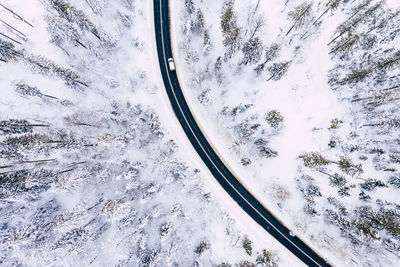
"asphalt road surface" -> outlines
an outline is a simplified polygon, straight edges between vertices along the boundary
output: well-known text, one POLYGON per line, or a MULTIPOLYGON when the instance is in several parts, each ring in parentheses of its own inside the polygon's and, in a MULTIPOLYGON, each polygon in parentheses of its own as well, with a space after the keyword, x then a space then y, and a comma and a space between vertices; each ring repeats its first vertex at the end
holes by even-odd
POLYGON ((189 109, 180 86, 175 72, 169 70, 168 62, 168 58, 172 58, 171 42, 170 35, 169 6, 167 0, 154 0, 154 9, 155 29, 158 55, 161 72, 165 87, 173 109, 180 123, 192 145, 218 182, 231 197, 244 211, 283 245, 308 266, 330 266, 327 262, 296 236, 292 236, 287 228, 279 221, 252 195, 246 190, 224 164, 212 148, 201 131, 189 109))

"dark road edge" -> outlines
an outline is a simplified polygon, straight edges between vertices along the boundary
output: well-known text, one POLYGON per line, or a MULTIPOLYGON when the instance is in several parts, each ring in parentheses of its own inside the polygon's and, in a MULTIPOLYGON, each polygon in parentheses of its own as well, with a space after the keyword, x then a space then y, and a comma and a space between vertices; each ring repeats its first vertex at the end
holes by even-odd
POLYGON ((283 225, 248 191, 244 187, 228 169, 212 148, 203 134, 190 111, 178 81, 176 73, 169 71, 167 59, 172 57, 171 41, 170 36, 169 5, 167 0, 154 0, 154 21, 157 49, 160 68, 166 91, 171 103, 173 110, 189 140, 205 164, 219 183, 235 202, 255 221, 291 252, 308 266, 330 266, 327 262, 301 240, 297 237, 291 235, 289 230, 283 225))

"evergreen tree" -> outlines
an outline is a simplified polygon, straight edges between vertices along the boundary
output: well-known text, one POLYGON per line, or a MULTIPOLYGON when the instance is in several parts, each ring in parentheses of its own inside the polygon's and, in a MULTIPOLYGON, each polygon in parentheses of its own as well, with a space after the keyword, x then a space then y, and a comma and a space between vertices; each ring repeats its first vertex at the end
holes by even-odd
POLYGON ((193 0, 185 0, 185 8, 187 12, 187 13, 192 14, 195 12, 195 6, 193 0))
POLYGON ((198 8, 196 15, 196 17, 191 26, 193 32, 200 35, 203 33, 205 26, 204 17, 203 12, 199 9, 198 8))
POLYGON ((258 62, 261 58, 262 52, 263 52, 263 48, 262 41, 257 37, 250 39, 246 42, 244 44, 242 48, 242 50, 244 57, 242 61, 242 63, 246 65, 249 64, 253 64, 258 62))
POLYGON ((15 50, 15 46, 11 42, 5 41, 0 39, 0 59, 3 61, 9 61, 15 59, 19 56, 21 56, 21 53, 20 53, 15 50))
POLYGON ((239 49, 240 45, 240 29, 237 23, 237 17, 234 11, 234 0, 226 0, 223 5, 220 24, 224 38, 223 43, 227 50, 226 49, 225 55, 225 59, 231 58, 235 52, 239 49))
POLYGON ((291 62, 289 61, 286 62, 274 63, 268 70, 270 74, 270 78, 267 81, 273 80, 276 81, 280 80, 286 73, 288 69, 291 62))

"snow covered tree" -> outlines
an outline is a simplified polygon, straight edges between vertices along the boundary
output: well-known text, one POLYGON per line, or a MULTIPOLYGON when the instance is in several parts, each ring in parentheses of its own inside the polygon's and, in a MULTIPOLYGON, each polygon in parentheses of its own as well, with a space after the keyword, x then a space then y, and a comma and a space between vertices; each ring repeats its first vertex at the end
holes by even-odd
POLYGON ((203 33, 205 26, 204 17, 203 13, 199 8, 196 13, 196 17, 194 21, 193 21, 191 26, 192 30, 192 32, 200 35, 203 33))
POLYGON ((349 73, 340 81, 340 85, 344 85, 348 84, 352 85, 363 81, 372 73, 372 70, 370 69, 357 69, 353 70, 349 73))
POLYGON ((307 187, 305 191, 306 196, 313 197, 319 197, 323 195, 321 194, 319 186, 314 184, 310 183, 307 187))
POLYGON ((356 174, 364 173, 363 172, 362 165, 360 164, 354 164, 351 159, 346 157, 342 156, 337 164, 338 164, 339 168, 345 173, 350 175, 353 176, 356 174))
POLYGON ((282 124, 284 120, 284 118, 282 114, 278 111, 277 110, 273 110, 268 112, 265 119, 271 127, 276 129, 280 127, 282 124))
POLYGON ((392 185, 397 188, 400 188, 400 175, 396 175, 398 176, 394 176, 390 177, 388 183, 392 185))
POLYGON ((299 158, 303 160, 303 163, 305 167, 314 168, 318 168, 330 164, 330 161, 325 158, 320 154, 316 152, 312 152, 308 153, 305 153, 300 155, 299 158))
POLYGON ((316 25, 320 20, 329 10, 333 10, 337 9, 340 3, 340 0, 330 0, 326 5, 327 8, 325 10, 318 18, 314 20, 313 25, 316 25))
POLYGON ((263 249, 261 253, 258 254, 256 260, 257 266, 263 266, 274 267, 278 267, 279 263, 277 256, 272 253, 273 252, 268 251, 265 249, 263 249))
POLYGON ((279 56, 279 52, 281 48, 280 45, 276 43, 272 43, 269 47, 265 49, 265 51, 264 62, 268 62, 274 59, 278 56, 279 56))
POLYGON ((58 12, 60 16, 66 19, 71 22, 75 23, 83 30, 88 31, 90 32, 100 40, 101 40, 100 35, 100 33, 96 26, 91 22, 85 13, 81 10, 79 10, 63 0, 47 0, 54 9, 58 12))
POLYGON ((9 119, 9 120, 0 121, 0 131, 4 134, 12 134, 31 133, 33 128, 33 127, 28 121, 24 120, 9 119))
POLYGON ((235 265, 238 267, 255 267, 257 266, 253 263, 248 261, 242 261, 238 263, 235 265))
POLYGON ((360 187, 365 190, 367 191, 371 191, 375 190, 376 187, 387 187, 382 181, 374 179, 369 179, 364 182, 360 184, 360 187))
POLYGON ((195 11, 195 6, 193 0, 185 0, 185 8, 187 13, 189 14, 193 14, 195 11))
POLYGON ((234 11, 234 0, 226 0, 223 5, 220 23, 222 31, 224 37, 223 44, 226 48, 225 59, 231 58, 235 52, 239 49, 240 45, 240 34, 241 30, 237 24, 237 16, 234 11))
POLYGON ((34 72, 44 75, 51 76, 56 76, 64 80, 69 85, 74 88, 82 85, 86 87, 89 85, 79 80, 80 76, 75 72, 73 70, 62 67, 56 64, 52 61, 44 57, 31 55, 24 57, 25 62, 29 64, 34 72))
POLYGON ((254 64, 258 62, 261 58, 261 57, 263 50, 263 46, 262 42, 258 37, 254 37, 245 42, 242 48, 242 50, 244 57, 241 63, 246 64, 244 65, 250 64, 254 64))
POLYGON ((336 173, 333 173, 335 174, 329 176, 330 184, 332 186, 338 187, 342 187, 346 185, 347 181, 345 177, 336 173))
POLYGON ((312 8, 312 3, 309 3, 305 2, 300 5, 294 8, 294 10, 290 11, 288 15, 291 20, 293 21, 292 25, 285 35, 287 35, 294 29, 299 28, 303 26, 308 22, 309 22, 312 17, 312 11, 311 6, 312 8))
POLYGON ((50 16, 45 17, 49 21, 47 29, 49 33, 51 36, 51 41, 60 46, 64 45, 64 42, 70 42, 74 44, 75 45, 80 45, 85 48, 88 48, 80 41, 80 37, 78 32, 69 21, 62 17, 50 16))
POLYGON ((254 38, 254 37, 257 33, 265 24, 265 20, 263 16, 257 16, 256 18, 252 18, 249 23, 250 25, 250 39, 254 38))
POLYGON ((281 46, 275 43, 272 43, 269 47, 265 49, 264 59, 263 59, 262 63, 258 64, 254 70, 256 71, 257 75, 259 75, 263 72, 265 68, 267 63, 272 60, 279 56, 280 47, 281 46))
POLYGON ((243 158, 241 159, 241 163, 243 166, 247 166, 251 165, 252 162, 251 159, 247 158, 243 158))
POLYGON ((260 126, 258 123, 254 124, 247 122, 243 122, 236 126, 235 127, 235 128, 237 131, 240 138, 247 140, 252 136, 253 136, 260 126))
POLYGON ((211 42, 211 38, 208 30, 206 28, 203 33, 203 55, 206 56, 207 56, 212 49, 213 48, 213 44, 211 42))
POLYGON ((16 90, 15 91, 22 96, 30 96, 45 97, 53 99, 58 99, 58 98, 48 95, 42 93, 37 87, 33 87, 26 84, 21 83, 17 83, 15 86, 16 90))
POLYGON ((16 59, 17 57, 22 55, 21 53, 15 50, 15 46, 11 42, 5 41, 0 39, 0 60, 7 62, 11 60, 16 59))
POLYGON ((210 249, 210 243, 206 241, 201 241, 199 245, 196 248, 194 252, 200 256, 202 253, 209 249, 210 249))
POLYGON ((277 81, 281 79, 286 73, 288 69, 291 62, 292 61, 287 61, 285 62, 275 63, 270 67, 268 69, 270 76, 270 78, 266 81, 274 80, 272 81, 277 81))
POLYGON ((247 254, 250 256, 252 255, 252 241, 246 237, 242 240, 242 246, 247 254))

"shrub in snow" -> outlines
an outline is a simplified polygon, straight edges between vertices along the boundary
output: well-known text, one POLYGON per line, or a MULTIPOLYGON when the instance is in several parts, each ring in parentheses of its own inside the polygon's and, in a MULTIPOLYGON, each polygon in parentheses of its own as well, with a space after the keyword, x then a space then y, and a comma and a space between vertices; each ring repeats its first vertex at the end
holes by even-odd
POLYGON ((239 262, 238 264, 235 264, 239 267, 255 267, 257 266, 253 263, 248 261, 241 261, 243 262, 239 262))
POLYGON ((278 111, 277 110, 273 110, 269 112, 268 112, 265 119, 271 127, 275 128, 275 129, 280 127, 282 124, 284 120, 284 118, 282 114, 278 111))
POLYGON ((252 255, 252 241, 246 237, 242 240, 242 246, 247 254, 250 256, 252 255))
POLYGON ((388 183, 392 185, 397 188, 400 188, 400 175, 396 175, 398 176, 394 176, 390 177, 388 183))
POLYGON ((209 243, 205 241, 201 241, 199 245, 195 248, 194 252, 198 255, 200 256, 203 252, 209 249, 210 249, 210 245, 209 243))
POLYGON ((338 187, 342 187, 346 185, 347 181, 345 177, 341 175, 337 174, 339 173, 334 173, 334 174, 329 176, 330 184, 332 186, 338 187))
POLYGON ((278 156, 278 152, 270 148, 265 145, 257 145, 257 147, 259 151, 259 155, 262 157, 270 158, 278 156))
POLYGON ((259 253, 256 259, 256 264, 261 266, 276 267, 278 266, 278 260, 277 256, 268 251, 264 249, 261 253, 259 253))
POLYGON ((331 119, 330 126, 328 129, 330 130, 334 130, 338 128, 342 123, 343 125, 343 121, 336 118, 332 120, 331 119))
POLYGON ((361 191, 359 194, 359 199, 365 201, 370 200, 371 198, 370 196, 365 193, 365 191, 361 191))
POLYGON ((381 238, 376 234, 378 234, 376 230, 372 228, 372 226, 366 223, 357 221, 353 224, 355 224, 355 226, 362 235, 368 240, 378 240, 381 238))
POLYGON ((304 206, 303 211, 307 214, 313 216, 317 216, 321 215, 317 212, 315 202, 313 198, 306 198, 307 201, 304 206))
POLYGON ((372 191, 376 189, 376 187, 387 187, 382 181, 374 179, 369 179, 364 182, 360 184, 360 187, 365 190, 368 191, 372 191))
POLYGON ((344 187, 340 187, 338 191, 339 196, 344 197, 350 196, 350 187, 346 186, 342 186, 344 187))
POLYGON ((258 265, 263 266, 274 267, 278 267, 278 257, 270 252, 264 249, 263 249, 261 253, 258 254, 256 259, 257 267, 258 265))
POLYGON ((224 262, 222 263, 217 265, 217 267, 231 267, 232 265, 226 262, 224 262))
POLYGON ((278 184, 274 184, 272 187, 272 193, 273 197, 278 203, 278 205, 280 205, 288 200, 291 196, 291 194, 288 188, 282 185, 278 184))

